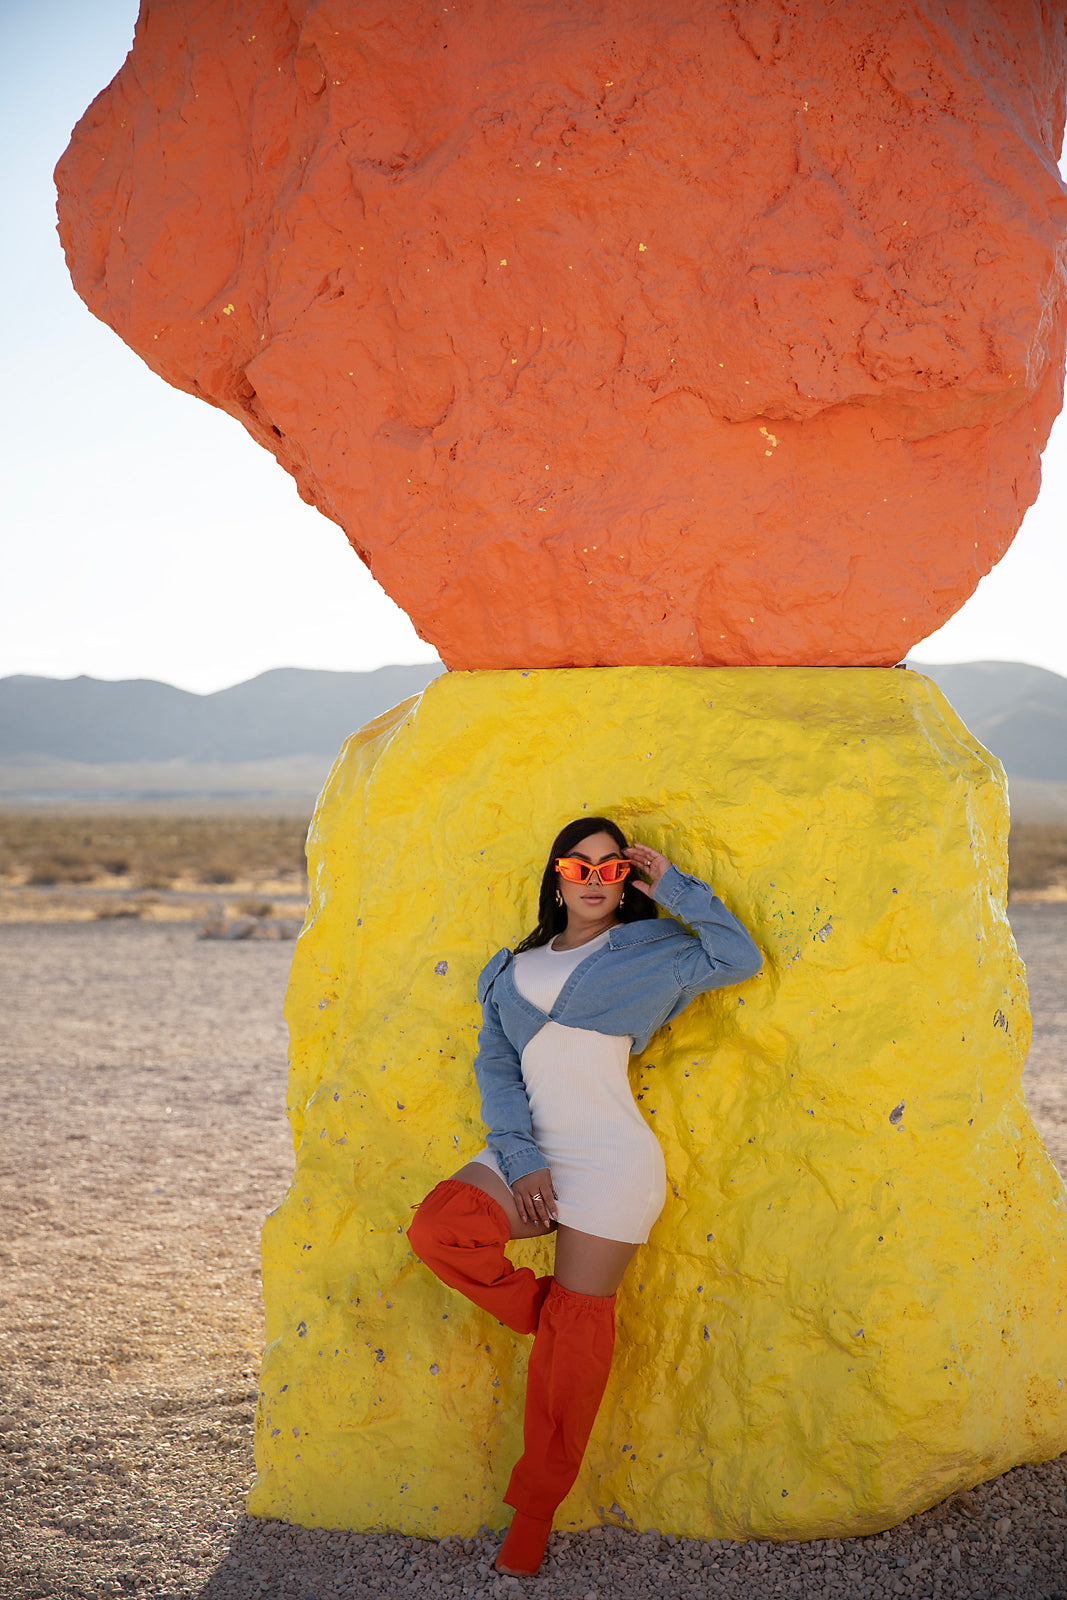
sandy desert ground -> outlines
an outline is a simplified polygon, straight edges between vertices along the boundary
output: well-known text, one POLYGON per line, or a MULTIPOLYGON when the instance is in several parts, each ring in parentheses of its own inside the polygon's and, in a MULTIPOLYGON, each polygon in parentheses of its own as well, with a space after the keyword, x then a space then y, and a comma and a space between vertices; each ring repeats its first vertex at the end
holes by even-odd
MULTIPOLYGON (((258 1263, 258 1227, 287 1184, 292 1154, 284 1117, 285 1035, 280 1006, 292 947, 285 942, 200 942, 190 924, 118 921, 0 925, 0 1099, 3 1109, 0 1329, 0 1597, 137 1596, 180 1600, 255 1600, 259 1597, 514 1595, 526 1586, 491 1574, 494 1539, 443 1542, 308 1532, 243 1516, 262 1328, 258 1263)), ((608 1530, 555 1538, 544 1574, 530 1590, 547 1600, 608 1600, 608 1596, 817 1596, 1067 1600, 1067 1460, 1020 1468, 875 1538, 785 1545, 696 1543, 608 1530)), ((1067 904, 1017 905, 1012 918, 1030 976, 1036 1032, 1024 1084, 1036 1119, 1061 1172, 1067 1174, 1067 904)))

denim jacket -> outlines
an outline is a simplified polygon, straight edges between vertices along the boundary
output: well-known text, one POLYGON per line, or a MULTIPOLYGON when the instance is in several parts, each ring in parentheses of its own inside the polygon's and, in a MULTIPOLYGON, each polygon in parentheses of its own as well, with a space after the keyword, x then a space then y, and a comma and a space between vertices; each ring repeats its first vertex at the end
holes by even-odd
POLYGON ((704 882, 670 865, 652 891, 655 901, 694 929, 694 938, 669 917, 643 920, 613 927, 606 940, 572 971, 550 1012, 545 1013, 521 996, 514 979, 514 956, 507 948, 498 951, 481 972, 477 987, 483 1015, 474 1067, 490 1149, 508 1184, 547 1165, 533 1138, 531 1115, 520 1064, 525 1045, 550 1020, 565 1026, 633 1037, 632 1052, 640 1053, 656 1030, 676 1017, 698 994, 754 977, 762 965, 762 956, 747 932, 704 882))

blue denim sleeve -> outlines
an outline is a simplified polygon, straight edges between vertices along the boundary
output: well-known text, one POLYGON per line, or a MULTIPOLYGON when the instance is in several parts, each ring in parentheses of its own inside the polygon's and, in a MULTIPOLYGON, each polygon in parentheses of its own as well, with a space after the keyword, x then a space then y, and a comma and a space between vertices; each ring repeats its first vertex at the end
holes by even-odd
POLYGON ((692 928, 697 937, 691 941, 691 947, 680 954, 676 963, 676 977, 685 996, 689 998, 706 991, 744 981, 761 971, 763 956, 738 919, 730 913, 708 885, 698 878, 670 866, 655 887, 653 898, 671 914, 692 928))
POLYGON ((504 1032, 491 992, 482 1000, 482 1020, 474 1066, 481 1099, 481 1114, 487 1129, 487 1143, 508 1186, 516 1180, 547 1165, 533 1137, 531 1114, 518 1054, 504 1032))

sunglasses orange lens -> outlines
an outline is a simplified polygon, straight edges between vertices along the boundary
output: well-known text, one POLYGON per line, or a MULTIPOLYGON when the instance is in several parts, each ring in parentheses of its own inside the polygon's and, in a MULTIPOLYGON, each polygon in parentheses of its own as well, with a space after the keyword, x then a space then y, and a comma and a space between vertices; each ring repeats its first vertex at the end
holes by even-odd
POLYGON ((557 859, 555 864, 560 876, 567 881, 584 884, 589 881, 595 872, 601 885, 615 884, 624 880, 631 870, 631 862, 621 858, 613 858, 594 866, 579 857, 564 857, 557 859))

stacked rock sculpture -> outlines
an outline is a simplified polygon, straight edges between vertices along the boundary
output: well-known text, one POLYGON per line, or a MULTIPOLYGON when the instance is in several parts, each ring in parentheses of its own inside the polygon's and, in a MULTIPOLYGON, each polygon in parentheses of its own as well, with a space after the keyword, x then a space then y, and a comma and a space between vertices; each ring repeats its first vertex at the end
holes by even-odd
POLYGON ((289 984, 294 1183, 263 1234, 267 1335, 251 1510, 310 1524, 443 1535, 503 1522, 500 1494, 519 1442, 523 1342, 444 1290, 411 1259, 403 1232, 412 1204, 482 1142, 472 1072, 478 967, 530 927, 539 861, 557 825, 588 807, 712 880, 766 953, 760 978, 697 1002, 633 1064, 641 1104, 664 1143, 672 1194, 620 1298, 620 1354, 585 1467, 560 1519, 720 1537, 808 1537, 879 1529, 963 1486, 1067 1448, 1065 1195, 1019 1092, 1029 1026, 1023 976, 1005 915, 1007 810, 1003 775, 929 681, 891 666, 963 601, 1008 545, 1038 487, 1039 453, 1062 399, 1067 204, 1056 172, 1067 70, 1063 4, 991 3, 953 16, 924 0, 886 4, 575 7, 564 0, 431 6, 418 0, 222 0, 208 7, 145 0, 129 62, 84 116, 58 169, 61 235, 78 292, 161 376, 236 416, 334 521, 453 671, 349 740, 326 785, 309 836, 313 896, 289 984))

